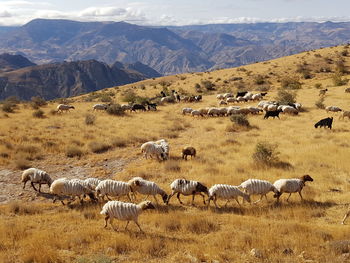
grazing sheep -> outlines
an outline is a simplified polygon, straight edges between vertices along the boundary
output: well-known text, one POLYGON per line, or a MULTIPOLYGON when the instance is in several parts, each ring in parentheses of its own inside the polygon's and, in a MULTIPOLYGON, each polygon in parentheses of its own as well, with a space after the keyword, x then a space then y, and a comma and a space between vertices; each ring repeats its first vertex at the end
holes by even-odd
POLYGON ((293 107, 297 110, 300 111, 302 107, 302 104, 300 103, 288 103, 288 105, 293 107))
POLYGON ((93 111, 103 111, 107 110, 107 109, 109 105, 105 104, 95 104, 93 107, 93 111))
POLYGON ((43 184, 47 184, 50 188, 52 181, 52 180, 50 176, 45 171, 37 169, 38 168, 31 168, 24 170, 22 174, 22 178, 21 182, 23 182, 23 189, 25 189, 25 186, 28 180, 29 181, 31 182, 31 185, 35 191, 37 191, 41 192, 41 185, 43 184), (34 185, 34 183, 40 184, 39 185, 39 189, 37 190, 34 185))
POLYGON ((165 156, 166 158, 164 159, 169 159, 169 155, 170 147, 168 142, 164 139, 161 139, 155 142, 155 143, 161 146, 165 154, 165 156))
POLYGON ((223 100, 224 98, 224 94, 219 94, 215 97, 219 100, 223 100))
POLYGON ((236 99, 234 97, 230 97, 226 99, 226 103, 232 103, 236 102, 236 99))
POLYGON ((272 111, 266 111, 265 116, 264 114, 264 119, 268 119, 269 117, 273 117, 273 118, 277 117, 279 120, 279 115, 282 111, 281 108, 280 110, 272 111))
POLYGON ((191 158, 196 156, 196 149, 194 147, 188 146, 182 149, 182 159, 188 160, 187 159, 187 157, 188 155, 192 157, 191 158))
POLYGON ((203 116, 200 111, 196 110, 194 110, 191 112, 191 116, 194 116, 192 117, 197 116, 203 117, 201 116, 203 116))
POLYGON ((247 100, 243 97, 237 97, 236 100, 238 102, 246 102, 247 100))
POLYGON ((251 107, 246 108, 249 109, 250 113, 253 114, 260 114, 258 113, 263 112, 263 110, 259 108, 250 106, 251 107))
POLYGON ((223 99, 226 99, 234 96, 233 95, 232 93, 224 93, 223 95, 223 99))
POLYGON ((61 113, 65 111, 68 112, 69 112, 70 109, 75 109, 75 107, 70 105, 60 104, 57 106, 57 113, 61 113))
POLYGON ((208 114, 209 108, 210 107, 205 107, 207 108, 201 108, 197 110, 203 115, 203 116, 208 114))
POLYGON ((224 184, 215 184, 217 185, 213 185, 209 190, 209 192, 208 207, 210 204, 210 200, 213 200, 214 204, 218 208, 216 201, 218 197, 227 199, 225 206, 225 208, 230 199, 235 199, 238 204, 240 205, 240 204, 238 200, 238 196, 240 196, 249 203, 251 201, 249 195, 241 191, 237 186, 233 186, 224 184))
POLYGON ((260 199, 257 202, 261 201, 264 195, 266 199, 267 201, 267 197, 266 194, 271 191, 272 191, 276 194, 278 194, 279 193, 275 186, 269 182, 265 180, 253 179, 249 179, 239 185, 238 187, 242 188, 249 196, 252 195, 261 195, 260 199))
POLYGON ((155 103, 150 103, 147 101, 146 100, 147 108, 149 111, 157 111, 157 104, 155 103))
POLYGON ((136 113, 137 110, 146 111, 146 110, 145 106, 144 106, 140 104, 133 104, 131 110, 131 111, 135 111, 136 113))
POLYGON ((132 109, 132 105, 124 104, 122 104, 121 107, 122 110, 125 111, 129 110, 130 112, 132 109))
MULTIPOLYGON (((57 201, 57 197, 69 196, 69 197, 73 198, 78 197, 81 203, 83 202, 82 195, 87 195, 91 198, 89 199, 96 201, 96 199, 94 195, 92 190, 89 188, 80 183, 80 181, 76 180, 69 180, 65 178, 61 178, 54 181, 53 182, 50 187, 50 193, 55 195, 53 202, 57 201)), ((62 199, 61 201, 64 206, 64 203, 62 199)))
POLYGON ((242 114, 247 115, 252 112, 251 111, 249 108, 248 108, 241 108, 237 110, 237 114, 242 114))
POLYGON ((289 114, 298 115, 298 113, 299 113, 297 109, 291 106, 290 106, 286 105, 288 106, 283 106, 282 108, 282 112, 286 114, 289 114))
POLYGON ((136 225, 137 225, 141 232, 143 232, 138 222, 138 217, 144 210, 151 209, 155 209, 154 205, 149 201, 144 201, 138 204, 128 203, 117 201, 108 201, 103 207, 100 213, 101 214, 106 216, 105 219, 105 226, 104 226, 106 229, 107 225, 108 219, 110 219, 110 223, 112 227, 116 232, 118 230, 114 228, 112 224, 114 218, 116 218, 120 220, 127 221, 127 223, 125 227, 125 230, 127 230, 128 225, 131 220, 134 221, 136 225))
POLYGON ((191 108, 184 108, 182 109, 182 113, 183 115, 188 114, 192 114, 190 113, 194 110, 191 108))
POLYGON ((321 120, 317 122, 314 126, 316 128, 321 127, 325 127, 323 128, 328 127, 329 129, 333 129, 332 128, 333 117, 330 118, 330 117, 322 119, 321 120))
POLYGON ((219 116, 223 116, 227 115, 228 108, 224 107, 220 107, 219 109, 218 107, 219 116))
POLYGON ((159 145, 152 141, 150 141, 141 145, 141 153, 143 153, 145 158, 148 159, 148 157, 153 158, 154 156, 160 161, 164 160, 167 158, 163 148, 161 145, 159 145))
POLYGON ((328 106, 325 108, 327 113, 330 111, 333 112, 337 112, 342 111, 342 109, 336 106, 328 106))
POLYGON ((95 190, 97 194, 98 198, 100 196, 103 200, 105 195, 110 201, 109 195, 110 196, 120 197, 126 195, 131 202, 131 199, 129 193, 133 191, 131 187, 128 183, 109 179, 101 181, 96 187, 95 190))
POLYGON ((329 89, 323 89, 319 91, 319 96, 324 96, 328 90, 329 89))
POLYGON ((264 107, 262 108, 266 111, 277 111, 279 106, 280 105, 274 104, 270 104, 266 107, 264 107))
POLYGON ((200 102, 202 99, 202 95, 196 95, 198 96, 194 96, 194 101, 196 102, 200 102))
POLYGON ((97 186, 101 181, 100 179, 96 178, 86 178, 84 181, 89 184, 92 188, 92 190, 96 190, 95 189, 97 186))
POLYGON ((350 209, 348 209, 348 210, 344 216, 344 217, 341 224, 343 224, 344 225, 346 220, 350 215, 350 209))
POLYGON ((292 193, 294 193, 298 192, 302 200, 303 198, 301 192, 307 181, 313 182, 312 181, 314 180, 309 175, 305 175, 298 179, 280 179, 274 182, 274 185, 278 191, 279 192, 274 195, 277 199, 277 203, 279 200, 280 196, 284 193, 290 193, 289 197, 287 199, 287 203, 292 193))
POLYGON ((240 107, 229 107, 227 110, 227 115, 232 115, 239 114, 240 110, 240 107))
POLYGON ((227 105, 227 102, 223 100, 222 100, 218 103, 219 107, 221 105, 227 105))
POLYGON ((161 99, 161 103, 174 103, 175 102, 175 98, 172 96, 167 96, 162 98, 161 99))
POLYGON ((346 117, 348 117, 350 120, 350 111, 344 111, 339 118, 340 120, 340 118, 343 119, 346 117))
POLYGON ((208 116, 219 116, 220 114, 220 112, 218 108, 210 108, 208 111, 208 116))
POLYGON ((257 100, 261 100, 263 97, 261 93, 257 93, 259 94, 255 94, 251 96, 251 100, 255 100, 253 101, 257 100))
POLYGON ((176 194, 177 192, 177 199, 179 200, 180 204, 183 204, 181 200, 180 199, 180 194, 182 194, 186 196, 191 195, 192 195, 192 206, 194 203, 194 199, 196 194, 202 195, 204 204, 205 204, 205 196, 201 193, 206 193, 204 194, 208 195, 208 188, 199 182, 198 181, 194 181, 183 179, 176 179, 176 180, 172 182, 170 186, 172 190, 172 192, 169 196, 167 201, 167 205, 168 204, 172 196, 176 194))
POLYGON ((158 205, 158 201, 156 197, 159 194, 162 198, 164 203, 166 203, 168 198, 168 196, 165 191, 160 188, 156 183, 149 181, 146 180, 140 177, 135 177, 131 179, 128 183, 132 189, 134 194, 137 192, 144 195, 147 195, 146 200, 150 194, 151 195, 153 196, 158 205))
POLYGON ((246 99, 246 101, 252 100, 253 94, 250 92, 247 93, 242 97, 246 99))

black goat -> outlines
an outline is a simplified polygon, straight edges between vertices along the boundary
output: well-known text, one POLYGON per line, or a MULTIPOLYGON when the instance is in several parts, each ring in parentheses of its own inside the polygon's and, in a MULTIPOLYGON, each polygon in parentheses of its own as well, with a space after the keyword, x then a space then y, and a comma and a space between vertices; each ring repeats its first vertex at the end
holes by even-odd
POLYGON ((132 107, 131 111, 142 110, 142 111, 146 111, 146 110, 145 106, 144 106, 140 104, 134 104, 132 107))
POLYGON ((242 91, 244 92, 237 92, 236 98, 240 97, 244 97, 248 92, 246 91, 242 91))
POLYGON ((278 117, 279 119, 279 115, 282 111, 281 108, 280 110, 272 111, 266 111, 264 118, 264 119, 268 119, 270 117, 274 117, 272 118, 278 117))
POLYGON ((322 119, 315 124, 314 126, 315 128, 322 127, 329 127, 327 128, 332 129, 332 127, 333 117, 329 118, 331 117, 326 117, 328 118, 322 119))

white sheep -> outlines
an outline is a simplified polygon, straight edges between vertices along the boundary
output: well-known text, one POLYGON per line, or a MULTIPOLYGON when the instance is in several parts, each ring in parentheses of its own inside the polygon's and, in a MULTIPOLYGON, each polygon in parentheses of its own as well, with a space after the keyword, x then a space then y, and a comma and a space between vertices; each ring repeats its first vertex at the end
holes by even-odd
POLYGON ((59 104, 57 107, 57 112, 60 113, 65 112, 63 111, 69 112, 70 109, 75 109, 75 107, 71 105, 59 104))
POLYGON ((228 108, 224 107, 220 107, 219 109, 218 107, 219 115, 219 116, 223 116, 227 115, 228 108))
POLYGON ((243 192, 236 186, 229 185, 225 184, 217 184, 212 186, 209 190, 209 194, 208 205, 209 207, 210 201, 212 199, 216 207, 218 207, 216 202, 217 198, 222 198, 227 199, 225 206, 225 208, 230 199, 235 199, 238 204, 240 205, 239 201, 238 200, 238 196, 240 196, 245 200, 250 203, 250 196, 247 194, 243 192))
POLYGON ((249 109, 250 113, 253 114, 260 114, 258 113, 263 112, 263 110, 259 108, 250 106, 246 109, 249 109))
POLYGON ((227 104, 228 103, 232 103, 236 102, 236 99, 234 97, 230 97, 226 99, 227 104))
POLYGON ((173 195, 177 194, 177 199, 179 200, 180 204, 183 204, 181 200, 180 199, 180 194, 182 194, 186 196, 191 195, 192 195, 192 206, 194 203, 194 199, 196 194, 202 195, 204 204, 205 204, 205 197, 202 193, 202 192, 208 195, 208 190, 206 186, 197 181, 188 180, 184 179, 176 179, 176 180, 172 182, 170 186, 172 191, 168 198, 167 203, 168 204, 170 200, 173 195))
POLYGON ((101 181, 100 179, 96 178, 86 178, 84 181, 88 183, 92 188, 94 190, 101 181))
POLYGON ((105 219, 105 229, 107 226, 108 218, 112 227, 116 232, 118 230, 114 228, 114 227, 112 223, 114 218, 124 221, 128 221, 125 227, 125 231, 127 229, 128 225, 131 220, 135 222, 135 223, 142 232, 142 230, 138 222, 138 217, 144 210, 151 209, 155 209, 154 205, 149 201, 144 201, 138 204, 128 203, 117 201, 108 201, 103 207, 100 213, 101 214, 106 216, 105 219))
POLYGON ((169 159, 170 155, 170 147, 168 142, 164 139, 161 139, 155 142, 156 144, 161 146, 165 154, 165 159, 169 159))
POLYGON ((152 158, 155 156, 159 161, 166 160, 167 158, 166 154, 164 151, 163 147, 160 145, 159 145, 152 141, 150 141, 141 145, 141 153, 143 153, 145 158, 148 159, 149 157, 152 158))
POLYGON ((299 113, 297 109, 291 106, 286 105, 282 107, 282 112, 286 114, 290 114, 297 115, 299 113))
POLYGON ((163 103, 171 103, 175 102, 175 100, 173 96, 168 96, 161 98, 160 102, 163 103))
POLYGON ((93 106, 93 111, 103 111, 107 110, 108 106, 107 104, 96 104, 94 105, 93 106))
POLYGON ((328 106, 325 108, 326 112, 332 111, 330 112, 337 112, 342 111, 342 109, 336 106, 328 106))
POLYGON ((245 99, 248 101, 248 100, 252 100, 253 94, 250 92, 246 93, 243 97, 245 99))
POLYGON ((25 189, 25 186, 28 180, 29 181, 31 182, 31 185, 35 191, 37 191, 41 192, 41 185, 43 184, 47 184, 50 188, 52 181, 52 180, 48 173, 42 170, 35 168, 30 168, 23 171, 21 179, 22 179, 21 182, 23 182, 23 189, 25 189), (34 185, 34 183, 39 184, 39 189, 37 190, 34 185))
POLYGON ((201 108, 197 110, 203 115, 203 116, 208 114, 209 108, 210 107, 205 107, 207 108, 201 108))
POLYGON ((224 94, 219 94, 215 97, 219 100, 225 99, 224 98, 224 94))
POLYGON ((191 114, 191 113, 193 109, 191 108, 184 108, 182 109, 182 113, 183 115, 187 114, 191 114))
MULTIPOLYGON (((82 196, 87 194, 90 198, 90 199, 95 201, 96 199, 94 195, 92 190, 89 188, 80 183, 79 180, 69 180, 66 178, 61 178, 54 181, 53 182, 50 187, 50 193, 55 195, 53 202, 57 201, 57 197, 60 198, 68 196, 72 198, 78 197, 81 203, 83 202, 82 196)), ((64 203, 62 199, 61 201, 64 206, 64 203)))
POLYGON ((110 201, 109 195, 110 196, 118 197, 124 196, 126 195, 131 202, 131 199, 129 193, 132 192, 132 188, 129 184, 125 182, 108 179, 102 181, 96 186, 95 190, 97 194, 97 196, 102 198, 103 200, 105 195, 110 201))
POLYGON ((132 105, 126 104, 122 104, 121 107, 122 110, 125 111, 129 110, 130 112, 132 109, 132 105))
POLYGON ((247 101, 244 97, 240 96, 236 98, 236 101, 239 102, 246 102, 247 101))
POLYGON ((278 194, 279 193, 275 186, 269 182, 265 180, 253 179, 248 179, 240 185, 238 187, 242 188, 249 196, 252 195, 261 195, 260 199, 257 201, 255 202, 257 202, 261 201, 264 195, 267 201, 267 196, 265 195, 271 191, 272 191, 276 194, 278 194))
POLYGON ((350 111, 344 111, 339 118, 340 119, 345 119, 343 118, 348 117, 350 120, 350 111))
POLYGON ((223 95, 223 99, 227 99, 227 98, 235 96, 231 93, 224 93, 223 95))
POLYGON ((227 102, 223 100, 219 101, 218 105, 220 106, 221 105, 227 105, 227 102))
POLYGON ((276 198, 277 196, 277 202, 279 201, 279 197, 284 193, 290 193, 289 197, 287 199, 287 203, 292 193, 294 193, 298 192, 302 200, 303 198, 301 192, 307 181, 311 181, 312 183, 313 179, 308 175, 305 175, 298 179, 280 179, 274 182, 274 184, 275 188, 279 191, 275 195, 276 198))
POLYGON ((227 114, 228 115, 230 115, 239 114, 240 110, 240 107, 228 107, 227 114))
POLYGON ((191 116, 192 116, 195 117, 193 116, 201 117, 202 115, 200 111, 196 110, 192 110, 191 112, 191 116))
POLYGON ((263 107, 264 110, 267 111, 276 111, 278 109, 278 105, 276 104, 265 104, 263 107))
POLYGON ((256 93, 258 94, 255 94, 251 96, 251 100, 255 100, 253 101, 258 100, 259 100, 263 98, 263 97, 261 93, 256 93))
POLYGON ((219 116, 220 114, 220 112, 218 108, 210 108, 208 111, 208 116, 219 116))
POLYGON ((144 195, 147 195, 146 200, 150 194, 151 195, 153 196, 158 205, 158 201, 156 197, 159 194, 162 198, 164 203, 166 203, 168 198, 168 196, 165 191, 160 188, 157 184, 151 181, 146 180, 140 177, 135 177, 130 180, 129 181, 128 183, 132 189, 134 194, 137 192, 144 195))

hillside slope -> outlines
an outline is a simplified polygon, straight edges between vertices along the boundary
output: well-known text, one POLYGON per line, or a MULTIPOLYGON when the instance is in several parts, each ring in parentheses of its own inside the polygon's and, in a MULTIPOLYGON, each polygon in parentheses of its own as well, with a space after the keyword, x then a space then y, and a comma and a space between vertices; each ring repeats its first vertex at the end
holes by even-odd
MULTIPOLYGON (((67 113, 53 114, 58 102, 51 101, 40 109, 44 112, 44 118, 37 118, 29 103, 22 103, 13 108, 14 113, 0 112, 0 203, 0 245, 0 261, 5 262, 114 262, 216 262, 331 262, 340 263, 349 261, 349 220, 346 226, 340 224, 350 201, 350 166, 349 157, 350 119, 339 119, 339 113, 326 112, 320 104, 319 89, 328 89, 321 102, 326 106, 335 105, 350 111, 350 93, 346 92, 350 65, 349 46, 340 46, 302 53, 292 56, 236 68, 161 77, 127 85, 115 87, 67 99, 76 108, 67 113), (170 195, 170 183, 177 178, 197 180, 209 187, 215 184, 239 185, 249 178, 263 179, 272 182, 281 178, 296 178, 308 173, 315 181, 307 183, 302 192, 304 200, 294 193, 287 203, 287 194, 282 195, 280 204, 276 204, 271 192, 261 202, 249 204, 240 202, 240 206, 233 200, 225 206, 226 200, 217 200, 220 208, 206 207, 199 195, 195 197, 195 205, 191 206, 192 196, 181 196, 182 206, 174 195, 168 206, 159 199, 155 210, 147 210, 138 218, 144 234, 131 221, 128 231, 123 230, 126 223, 115 219, 113 225, 119 229, 115 232, 110 225, 104 228, 104 217, 100 213, 103 202, 96 204, 86 199, 83 205, 77 200, 65 206, 57 202, 53 204, 47 185, 42 186, 43 194, 36 193, 28 183, 24 191, 20 182, 21 169, 32 166, 45 170, 54 178, 82 178, 93 177, 126 181, 138 176, 155 182, 170 195), (303 106, 298 115, 281 114, 279 119, 264 119, 262 114, 246 116, 251 127, 236 127, 228 117, 194 117, 182 114, 182 107, 197 109, 218 106, 217 93, 243 91, 255 92, 267 91, 266 100, 278 100, 280 90, 292 93, 303 106), (169 91, 175 89, 181 94, 203 94, 203 100, 197 103, 183 102, 158 106, 158 111, 128 112, 122 116, 111 115, 106 112, 94 112, 91 107, 109 95, 115 103, 125 103, 139 97, 155 98, 162 90, 169 91), (154 159, 145 159, 140 152, 140 145, 145 141, 167 139, 170 145, 170 160, 160 162, 154 159), (262 142, 271 144, 276 159, 267 165, 259 163, 253 157, 262 142), (197 149, 197 156, 186 161, 181 158, 181 149, 189 144, 197 149), (314 124, 320 119, 333 116, 333 129, 315 129, 314 124), (300 83, 300 89, 293 89, 291 84, 300 83)), ((256 106, 258 101, 231 104, 240 107, 256 106)), ((146 197, 137 193, 135 202, 139 202, 146 197)), ((257 201, 261 196, 252 196, 252 201, 257 201)), ((126 196, 119 199, 128 202, 126 196)))

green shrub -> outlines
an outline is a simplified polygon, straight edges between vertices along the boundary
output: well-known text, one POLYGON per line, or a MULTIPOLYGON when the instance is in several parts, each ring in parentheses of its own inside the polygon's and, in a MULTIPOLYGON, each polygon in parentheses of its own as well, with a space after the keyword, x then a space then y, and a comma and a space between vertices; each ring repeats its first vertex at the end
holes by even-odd
POLYGON ((31 106, 35 109, 37 109, 43 106, 47 105, 47 103, 44 99, 39 96, 35 96, 31 98, 31 106))
POLYGON ((230 119, 232 122, 240 126, 249 127, 250 127, 250 124, 248 120, 246 115, 242 114, 235 114, 231 116, 230 119))
POLYGON ((37 110, 32 113, 32 115, 33 117, 38 118, 44 118, 45 117, 44 113, 45 112, 40 109, 37 110))
POLYGON ((277 145, 271 144, 267 142, 258 142, 255 148, 255 150, 252 156, 253 160, 259 164, 271 165, 279 160, 278 155, 279 153, 275 150, 277 149, 277 145))
POLYGON ((125 114, 124 110, 120 107, 122 106, 118 104, 112 104, 106 108, 108 109, 106 110, 108 114, 113 115, 121 116, 125 114))
POLYGON ((279 81, 281 82, 281 87, 284 89, 290 89, 292 90, 299 89, 303 86, 297 77, 291 77, 287 76, 289 77, 285 77, 279 81))
POLYGON ((214 85, 211 81, 207 80, 203 80, 205 81, 201 81, 201 83, 204 88, 209 91, 210 90, 215 90, 215 83, 214 85))
POLYGON ((258 75, 254 77, 254 83, 258 85, 262 85, 265 84, 265 80, 263 76, 262 75, 258 75))
POLYGON ((279 89, 277 95, 276 99, 280 104, 287 105, 289 103, 295 103, 296 101, 296 94, 282 89, 279 89))
POLYGON ((338 73, 334 73, 334 76, 333 74, 332 79, 334 86, 341 86, 345 85, 348 81, 349 80, 343 79, 343 78, 341 73, 337 72, 338 73))
POLYGON ((100 98, 101 102, 106 102, 104 103, 111 102, 114 100, 109 96, 111 95, 106 94, 102 94, 100 98))

